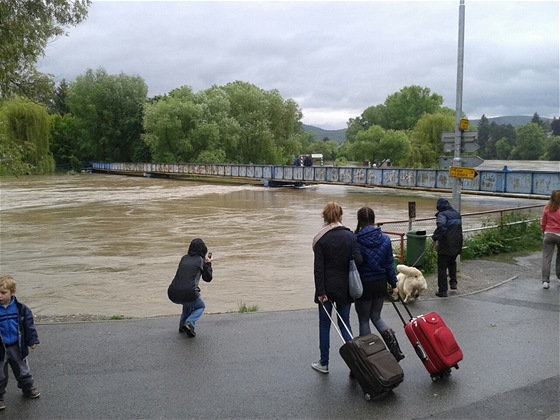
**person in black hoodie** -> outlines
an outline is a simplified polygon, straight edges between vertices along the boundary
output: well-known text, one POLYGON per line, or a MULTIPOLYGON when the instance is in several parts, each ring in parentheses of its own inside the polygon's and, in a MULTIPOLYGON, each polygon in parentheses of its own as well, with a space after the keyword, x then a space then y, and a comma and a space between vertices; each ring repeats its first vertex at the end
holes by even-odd
POLYGON ((453 208, 446 199, 439 198, 436 205, 437 210, 436 217, 436 229, 432 236, 433 241, 437 242, 438 270, 438 291, 435 296, 442 297, 447 297, 448 291, 448 273, 449 275, 449 285, 451 289, 457 289, 457 271, 456 258, 461 252, 463 244, 462 221, 461 215, 453 208))
POLYGON ((362 256, 354 235, 350 230, 341 224, 343 212, 342 208, 337 202, 330 202, 324 208, 322 213, 324 221, 324 226, 313 239, 315 294, 314 301, 318 304, 319 318, 320 361, 312 363, 312 368, 322 373, 328 373, 331 320, 325 311, 325 308, 331 315, 334 302, 336 307, 344 322, 350 329, 349 333, 339 318, 338 325, 346 341, 350 341, 352 337, 350 322, 350 310, 353 300, 349 293, 349 265, 352 255, 358 266, 362 263, 362 256))
POLYGON ((188 254, 183 256, 180 261, 176 274, 171 284, 168 289, 168 297, 174 303, 184 305, 180 319, 179 328, 180 333, 186 332, 189 337, 196 337, 195 328, 195 324, 204 313, 205 305, 200 294, 199 282, 201 277, 206 283, 212 280, 213 273, 211 264, 213 260, 210 256, 206 257, 207 251, 207 247, 202 239, 197 238, 192 240, 188 250, 188 254))

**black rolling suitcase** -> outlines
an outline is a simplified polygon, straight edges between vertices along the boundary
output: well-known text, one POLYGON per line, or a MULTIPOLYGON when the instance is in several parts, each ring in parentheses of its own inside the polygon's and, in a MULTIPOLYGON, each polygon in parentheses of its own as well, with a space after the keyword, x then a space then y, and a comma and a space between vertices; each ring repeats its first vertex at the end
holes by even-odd
MULTIPOLYGON (((364 396, 368 401, 373 397, 392 390, 400 384, 404 378, 404 374, 402 369, 392 354, 386 348, 382 339, 374 334, 361 337, 356 337, 346 343, 338 326, 323 305, 323 308, 329 317, 333 326, 335 327, 344 344, 339 350, 341 356, 346 363, 354 377, 364 392, 364 396)), ((333 309, 350 334, 350 331, 340 316, 333 303, 333 309)))

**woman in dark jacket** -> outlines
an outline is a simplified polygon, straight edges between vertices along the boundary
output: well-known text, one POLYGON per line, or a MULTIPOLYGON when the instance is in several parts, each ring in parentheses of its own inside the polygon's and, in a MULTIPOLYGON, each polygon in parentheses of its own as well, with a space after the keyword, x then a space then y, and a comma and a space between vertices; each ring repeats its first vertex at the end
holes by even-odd
POLYGON ((357 227, 355 231, 362 256, 363 262, 358 267, 363 286, 363 295, 354 303, 359 322, 360 336, 371 335, 370 320, 373 323, 397 361, 399 361, 405 357, 400 348, 394 332, 381 317, 381 313, 387 293, 387 283, 391 286, 393 295, 397 296, 398 292, 392 245, 389 237, 382 233, 381 229, 375 226, 375 213, 370 207, 361 207, 357 213, 357 227))
MULTIPOLYGON (((312 363, 312 368, 323 373, 328 373, 331 320, 325 311, 325 308, 332 317, 332 303, 336 303, 336 307, 344 322, 350 328, 349 316, 352 299, 349 293, 349 286, 348 281, 350 261, 352 254, 357 264, 361 264, 362 258, 353 234, 349 229, 343 226, 341 222, 343 211, 341 206, 335 202, 330 202, 323 209, 324 226, 313 239, 315 292, 315 303, 318 303, 319 323, 320 361, 312 363)), ((338 319, 339 327, 346 341, 350 341, 352 336, 338 319)))
POLYGON ((212 281, 212 258, 206 258, 207 248, 203 240, 198 238, 192 240, 188 250, 188 254, 182 257, 175 276, 171 284, 168 289, 168 297, 172 302, 183 305, 182 313, 180 318, 179 329, 180 333, 186 332, 189 337, 195 337, 195 325, 204 312, 205 304, 200 294, 199 282, 201 277, 206 282, 212 281))

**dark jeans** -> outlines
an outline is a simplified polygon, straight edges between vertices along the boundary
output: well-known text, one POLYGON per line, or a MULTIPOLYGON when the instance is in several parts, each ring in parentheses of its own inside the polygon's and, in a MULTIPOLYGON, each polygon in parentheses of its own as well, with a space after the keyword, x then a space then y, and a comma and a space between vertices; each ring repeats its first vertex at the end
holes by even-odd
POLYGON ((448 288, 447 277, 448 272, 449 274, 449 283, 457 285, 457 266, 456 261, 457 255, 451 256, 450 255, 438 254, 438 286, 439 292, 447 292, 448 288))
MULTIPOLYGON (((326 313, 321 304, 318 305, 319 311, 319 331, 320 353, 320 361, 322 366, 328 366, 329 362, 330 334, 331 321, 326 313)), ((350 312, 351 304, 346 305, 338 305, 337 309, 340 315, 350 330, 350 334, 346 329, 338 318, 338 325, 343 336, 346 342, 351 341, 352 337, 350 322, 350 312)), ((330 301, 323 304, 328 311, 333 317, 332 304, 330 301)), ((334 313, 333 321, 337 319, 336 313, 334 313)))

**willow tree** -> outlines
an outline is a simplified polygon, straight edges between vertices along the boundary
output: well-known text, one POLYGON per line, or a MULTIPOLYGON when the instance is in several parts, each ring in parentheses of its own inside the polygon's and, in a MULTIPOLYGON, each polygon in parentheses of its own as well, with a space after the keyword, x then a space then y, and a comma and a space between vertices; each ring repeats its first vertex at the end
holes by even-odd
POLYGON ((46 174, 54 171, 55 163, 49 149, 49 120, 47 112, 44 107, 27 100, 16 99, 3 102, 0 111, 0 159, 2 163, 2 174, 20 175, 25 174, 46 174))
POLYGON ((171 91, 168 95, 146 105, 144 117, 144 140, 150 148, 154 161, 163 162, 237 163, 278 164, 291 162, 296 154, 301 151, 305 136, 301 127, 301 112, 297 104, 292 100, 284 100, 276 90, 265 91, 253 85, 242 82, 234 82, 221 87, 216 85, 205 91, 195 93, 187 86, 171 91))

